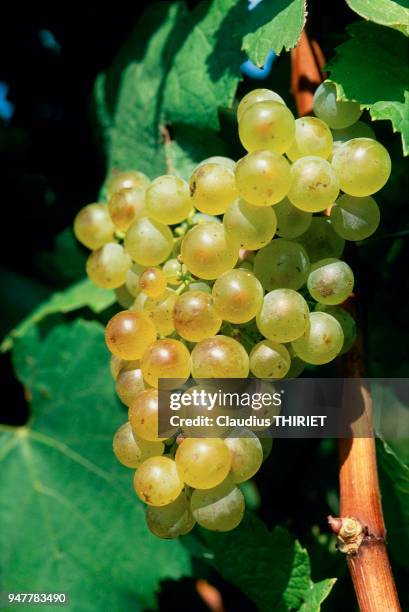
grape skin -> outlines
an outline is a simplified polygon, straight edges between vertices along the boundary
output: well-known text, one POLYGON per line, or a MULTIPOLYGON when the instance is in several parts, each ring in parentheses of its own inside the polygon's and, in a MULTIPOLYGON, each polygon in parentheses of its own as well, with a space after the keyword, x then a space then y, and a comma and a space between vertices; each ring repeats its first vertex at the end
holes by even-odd
POLYGON ((147 459, 140 465, 135 474, 134 481, 134 489, 140 499, 150 506, 165 506, 175 501, 183 490, 184 484, 180 478, 174 461, 168 457, 156 456, 147 459))
POLYGON ((242 345, 232 338, 222 335, 217 335, 201 341, 194 347, 191 356, 191 367, 192 375, 195 379, 206 378, 247 378, 249 371, 249 359, 246 351, 242 345))
POLYGON ((147 348, 151 344, 156 340, 156 331, 154 326, 148 318, 141 313, 126 310, 118 313, 108 322, 105 332, 105 339, 109 350, 118 357, 125 360, 133 360, 140 359, 147 348))
POLYGON ((126 279, 127 274, 132 262, 130 257, 125 251, 122 246, 114 242, 111 242, 106 244, 98 250, 92 252, 87 261, 86 266, 87 274, 94 284, 101 288, 110 289, 116 288, 124 284, 126 279))
POLYGON ((311 224, 312 220, 312 214, 309 212, 303 211, 297 208, 285 197, 283 200, 274 206, 274 210, 277 220, 277 227, 276 232, 279 237, 287 239, 292 239, 296 238, 305 232, 311 224))
POLYGON ((222 224, 211 222, 193 227, 186 235, 183 240, 181 250, 181 255, 183 262, 191 273, 200 278, 207 280, 214 279, 227 270, 234 267, 238 258, 238 248, 229 242, 226 233, 222 224))
POLYGON ((144 173, 133 170, 119 172, 117 171, 113 171, 106 185, 108 202, 114 194, 120 191, 136 188, 141 188, 144 192, 150 183, 150 180, 144 173))
POLYGON ((307 252, 311 263, 314 263, 319 260, 331 257, 339 258, 343 252, 346 241, 333 231, 331 222, 327 217, 321 216, 319 217, 313 217, 310 225, 307 231, 297 237, 297 242, 301 244, 307 252))
POLYGON ((214 307, 212 298, 208 293, 201 291, 188 291, 177 298, 174 306, 173 315, 173 319, 176 331, 183 338, 192 342, 198 342, 210 336, 216 335, 222 325, 222 320, 218 315, 214 307))
POLYGON ((206 490, 195 490, 192 495, 191 502, 191 507, 192 513, 198 524, 207 529, 214 531, 225 532, 230 531, 239 525, 243 517, 245 508, 245 504, 243 495, 238 487, 231 482, 227 481, 213 488, 206 490))
POLYGON ((281 343, 290 342, 298 338, 303 335, 307 328, 309 323, 309 311, 308 306, 304 298, 298 293, 291 289, 277 289, 266 294, 261 311, 257 316, 257 326, 261 334, 268 339, 281 343))
POLYGON ((188 183, 181 178, 171 175, 164 175, 158 177, 151 183, 146 192, 146 206, 150 217, 159 223, 170 225, 182 222, 192 212, 192 202, 190 196, 188 183))
POLYGON ((292 204, 301 210, 308 212, 319 212, 324 210, 335 202, 339 192, 339 179, 334 169, 328 161, 316 156, 307 156, 301 158, 294 162, 291 168, 292 183, 288 194, 288 198, 292 204))
POLYGON ((226 272, 217 279, 213 286, 212 293, 215 311, 223 320, 235 323, 244 323, 249 321, 254 318, 259 311, 263 301, 264 293, 262 285, 256 277, 250 272, 240 269, 236 269, 226 272))
POLYGON ((317 304, 314 311, 320 312, 324 312, 333 316, 338 321, 342 328, 344 336, 344 340, 340 355, 344 354, 350 350, 355 342, 356 338, 356 323, 352 316, 343 308, 339 306, 330 306, 321 304, 317 304))
POLYGON ((113 379, 116 380, 118 376, 121 371, 132 370, 138 369, 140 365, 140 360, 125 360, 118 357, 114 355, 111 355, 110 364, 110 368, 111 374, 113 379))
POLYGON ((224 441, 219 438, 185 438, 179 446, 176 452, 175 460, 179 476, 186 484, 197 489, 208 489, 216 486, 226 478, 230 470, 231 464, 231 458, 229 450, 224 441))
POLYGON ((357 121, 363 112, 360 108, 359 103, 351 101, 338 101, 337 96, 336 87, 334 83, 328 81, 320 84, 315 93, 313 102, 315 115, 327 124, 330 128, 337 129, 341 129, 349 127, 357 121))
POLYGON ((163 336, 170 336, 175 330, 173 315, 173 310, 178 298, 178 296, 173 289, 168 288, 160 296, 155 298, 151 297, 143 298, 143 294, 135 300, 135 308, 140 306, 141 311, 152 321, 158 333, 163 336))
POLYGON ((299 289, 306 282, 310 267, 310 263, 307 253, 303 247, 297 243, 280 238, 275 239, 257 253, 254 265, 254 273, 261 283, 265 290, 269 291, 281 288, 299 289))
POLYGON ((333 143, 333 137, 329 128, 324 122, 317 118, 308 116, 300 118, 295 121, 295 138, 293 143, 290 148, 286 151, 286 155, 294 162, 304 156, 312 155, 328 159, 332 153, 333 143))
POLYGON ((229 477, 235 484, 243 482, 254 476, 260 468, 263 461, 263 451, 261 443, 257 436, 249 430, 240 430, 239 432, 235 431, 224 439, 224 441, 230 451, 231 461, 231 465, 229 477))
POLYGON ((143 266, 156 266, 166 260, 172 251, 173 245, 173 238, 172 233, 168 226, 147 217, 143 217, 131 225, 125 236, 124 245, 126 250, 135 262, 143 266))
POLYGON ((75 218, 73 228, 74 233, 78 241, 91 250, 95 250, 100 248, 113 240, 115 228, 109 215, 107 207, 102 204, 94 203, 83 207, 78 213, 75 218))
POLYGON ((285 346, 274 341, 268 340, 263 340, 254 346, 250 353, 250 369, 254 376, 261 379, 279 379, 285 377, 290 368, 291 362, 290 354, 285 346))
POLYGON ((275 234, 277 223, 275 209, 269 206, 263 207, 255 206, 242 199, 238 199, 231 204, 224 215, 223 220, 224 226, 228 236, 239 245, 238 246, 245 249, 256 250, 264 246, 269 243, 275 234))
POLYGON ((163 265, 162 270, 166 277, 169 284, 173 286, 177 286, 180 285, 182 281, 182 277, 187 271, 186 267, 175 258, 167 260, 163 265))
POLYGON ((117 377, 115 386, 117 395, 124 404, 128 406, 144 391, 145 387, 141 370, 138 367, 134 369, 124 369, 119 372, 117 377))
POLYGON ((216 215, 224 213, 232 202, 236 199, 238 195, 235 182, 235 176, 234 171, 225 165, 213 163, 208 163, 199 166, 193 173, 190 180, 190 190, 192 203, 199 211, 211 215, 216 215))
POLYGON ((262 88, 258 88, 247 93, 241 100, 238 106, 237 111, 237 117, 238 123, 241 119, 241 118, 246 110, 256 103, 270 100, 278 102, 285 105, 283 98, 273 91, 268 89, 262 88))
POLYGON ((353 241, 364 240, 373 234, 379 226, 380 220, 380 210, 375 200, 370 196, 359 198, 343 194, 335 203, 331 209, 331 213, 330 217, 332 226, 335 232, 340 236, 346 240, 353 241))
POLYGON ((145 516, 146 522, 148 527, 153 534, 164 539, 172 539, 186 534, 192 530, 196 522, 191 512, 190 503, 184 491, 183 490, 176 500, 167 505, 158 507, 148 505, 145 516))
POLYGON ((248 152, 252 152, 266 150, 278 153, 284 153, 290 148, 294 140, 295 134, 295 121, 291 112, 286 106, 279 102, 271 100, 267 100, 262 102, 257 102, 251 105, 241 116, 238 128, 240 140, 243 146, 248 152))
POLYGON ((324 364, 333 360, 340 352, 343 346, 344 338, 342 328, 338 321, 332 316, 324 312, 311 312, 309 320, 310 324, 305 334, 291 343, 296 354, 304 361, 311 364, 318 365, 324 364))
POLYGON ((212 156, 210 157, 205 159, 200 162, 194 169, 195 172, 200 166, 210 163, 212 163, 216 164, 223 165, 233 171, 234 171, 236 166, 236 162, 232 159, 228 157, 222 156, 212 156))
POLYGON ((108 205, 109 213, 114 224, 117 229, 122 232, 126 232, 132 223, 138 219, 148 214, 145 204, 145 191, 139 187, 137 188, 127 189, 114 193, 110 199, 108 205))
POLYGON ((177 386, 179 386, 187 380, 190 374, 190 355, 188 350, 181 341, 166 338, 153 342, 147 349, 143 355, 141 362, 141 368, 145 381, 153 387, 158 388, 159 379, 177 379, 177 386))
POLYGON ((244 156, 237 164, 236 169, 236 184, 240 195, 243 199, 252 204, 258 206, 270 206, 279 202, 288 194, 291 184, 291 168, 289 163, 282 155, 269 151, 258 151, 244 156))
POLYGON ((164 451, 164 446, 161 442, 153 443, 142 440, 134 436, 129 422, 125 422, 117 431, 114 436, 113 443, 113 451, 118 461, 123 465, 129 468, 137 468, 142 462, 151 457, 161 456, 164 451))
POLYGON ((139 278, 139 288, 150 297, 157 297, 161 295, 165 291, 167 284, 167 280, 165 275, 161 269, 157 268, 148 268, 143 271, 139 278))
POLYGON ((169 436, 159 438, 158 431, 159 422, 158 419, 158 393, 156 389, 147 389, 136 398, 132 403, 128 412, 128 418, 134 435, 144 440, 151 442, 156 442, 164 440, 169 436))
POLYGON ((331 305, 336 305, 341 303, 346 300, 353 290, 354 282, 354 276, 350 267, 345 262, 332 258, 317 261, 312 267, 307 282, 308 289, 312 297, 319 303, 331 305))
POLYGON ((133 263, 127 273, 126 280, 125 284, 127 289, 132 296, 137 297, 141 291, 139 285, 139 280, 141 275, 145 269, 145 267, 140 265, 136 263, 133 263))

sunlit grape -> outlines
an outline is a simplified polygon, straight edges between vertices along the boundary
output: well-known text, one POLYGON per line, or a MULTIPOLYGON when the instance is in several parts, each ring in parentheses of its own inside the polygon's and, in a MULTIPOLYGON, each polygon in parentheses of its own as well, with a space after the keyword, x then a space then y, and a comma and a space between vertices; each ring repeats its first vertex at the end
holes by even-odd
POLYGON ((201 341, 194 348, 191 355, 191 360, 192 376, 197 379, 204 378, 247 378, 249 371, 249 359, 246 351, 242 345, 231 337, 221 335, 217 335, 201 341))
POLYGON ((86 267, 87 274, 94 284, 105 289, 111 289, 116 288, 124 284, 129 270, 132 263, 131 259, 122 246, 114 242, 111 242, 106 244, 98 250, 92 252, 87 260, 86 267))
POLYGON ((158 393, 156 389, 147 389, 136 397, 129 408, 128 417, 133 433, 140 438, 148 441, 155 442, 163 440, 167 437, 161 438, 158 434, 159 421, 158 412, 158 393))
MULTIPOLYGON (((158 333, 163 336, 167 336, 173 333, 175 329, 173 318, 173 309, 178 297, 177 293, 168 287, 161 295, 155 298, 149 297, 141 303, 141 309, 150 319, 154 325, 158 333)), ((135 308, 140 305, 136 303, 139 298, 136 298, 135 303, 135 308)))
POLYGON ((290 148, 294 140, 295 132, 295 121, 291 112, 285 105, 280 102, 269 100, 261 102, 257 102, 251 105, 241 116, 239 123, 239 137, 242 144, 248 152, 252 152, 264 150, 272 151, 278 153, 284 153, 290 148))
POLYGON ((79 211, 75 218, 73 228, 76 239, 88 248, 92 250, 98 249, 107 243, 113 240, 115 228, 109 214, 107 207, 102 204, 94 203, 86 206, 79 211))
POLYGON ((250 369, 255 377, 263 379, 278 379, 283 378, 287 374, 291 364, 291 358, 289 353, 285 346, 274 341, 270 340, 263 340, 254 346, 250 354, 250 369))
POLYGON ((231 456, 228 448, 222 439, 216 438, 187 438, 182 441, 177 450, 175 458, 178 474, 183 481, 190 486, 199 489, 208 489, 216 486, 225 479, 230 470, 231 464, 231 456))
POLYGON ((310 274, 309 274, 307 283, 308 289, 312 297, 320 303, 334 305, 342 303, 351 294, 354 284, 354 276, 350 267, 344 262, 334 258, 330 258, 319 261, 312 265, 310 274))
POLYGON ((146 192, 146 206, 150 217, 155 220, 163 224, 174 224, 179 223, 185 219, 190 213, 192 209, 192 203, 189 192, 189 186, 187 182, 177 176, 169 175, 164 175, 158 177, 151 183, 146 192))
POLYGON ((231 204, 224 215, 223 221, 225 229, 229 238, 237 243, 240 247, 245 249, 256 250, 268 244, 275 234, 277 222, 275 211, 276 206, 274 208, 268 206, 262 207, 251 204, 242 199, 238 199, 231 204))
POLYGON ((131 224, 140 218, 148 214, 145 204, 145 190, 138 187, 137 188, 125 189, 121 191, 114 193, 110 199, 108 207, 111 218, 117 229, 123 232, 127 231, 131 224))
POLYGON ((113 171, 106 185, 108 200, 109 201, 113 194, 122 190, 126 190, 136 188, 141 188, 142 190, 146 190, 150 183, 150 179, 143 173, 135 170, 130 170, 126 171, 113 171))
POLYGON ((237 111, 237 119, 239 122, 243 114, 249 107, 256 103, 270 100, 278 102, 285 105, 283 98, 273 91, 268 89, 263 88, 259 88, 251 91, 244 96, 241 100, 238 106, 237 111))
POLYGON ((181 383, 188 379, 190 372, 190 355, 188 350, 183 343, 177 340, 167 338, 158 340, 149 346, 143 355, 141 362, 141 368, 145 381, 153 387, 158 387, 159 379, 178 379, 181 383))
POLYGON ((292 204, 301 210, 309 212, 318 212, 324 210, 335 202, 339 192, 339 182, 338 177, 330 163, 320 157, 314 156, 306 156, 295 161, 291 168, 291 174, 292 180, 291 187, 288 193, 288 198, 292 204))
POLYGON ((245 503, 243 495, 239 488, 229 479, 227 481, 220 484, 216 487, 205 490, 195 490, 192 495, 191 502, 191 507, 192 513, 199 525, 213 531, 225 532, 230 531, 239 525, 243 517, 245 508, 245 503))
POLYGON ((167 284, 167 279, 164 273, 161 269, 152 267, 144 270, 139 278, 139 288, 150 297, 157 297, 163 294, 166 288, 167 284))
POLYGON ((147 504, 153 506, 165 506, 176 500, 182 491, 184 484, 177 471, 175 461, 167 457, 158 456, 160 457, 152 457, 144 461, 136 471, 134 479, 134 488, 139 498, 147 504))
POLYGON ((124 369, 120 371, 116 379, 116 392, 123 403, 128 406, 144 391, 145 387, 141 370, 139 368, 132 369, 124 369))
POLYGON ((186 235, 182 243, 181 254, 183 262, 191 273, 200 278, 207 279, 214 279, 227 270, 233 268, 238 258, 238 247, 229 242, 224 228, 222 224, 212 222, 194 226, 186 235))
POLYGON ((285 153, 293 162, 304 156, 316 156, 328 159, 332 152, 333 142, 333 138, 330 130, 326 123, 315 117, 310 117, 306 116, 300 118, 295 121, 295 138, 290 148, 285 153))
POLYGON ((344 336, 344 340, 340 355, 341 355, 349 351, 353 345, 356 339, 356 323, 352 316, 343 308, 339 306, 330 306, 321 304, 317 304, 314 311, 324 312, 333 316, 338 321, 342 328, 344 336))
POLYGON ((224 441, 230 451, 231 459, 231 465, 229 477, 234 483, 240 483, 249 479, 257 473, 263 461, 263 452, 260 440, 252 431, 243 429, 241 430, 235 430, 224 439, 224 441))
POLYGON ((212 290, 212 294, 214 302, 214 308, 221 319, 234 323, 243 323, 249 321, 256 316, 262 305, 264 293, 262 286, 257 278, 250 272, 240 269, 236 269, 225 272, 215 282, 212 290))
POLYGON ((127 422, 119 428, 115 434, 113 441, 113 447, 114 453, 119 462, 129 468, 136 468, 144 461, 149 458, 162 455, 164 450, 164 445, 160 442, 148 442, 134 436, 129 422, 127 422))
POLYGON ((217 333, 221 326, 222 320, 215 310, 212 298, 208 293, 201 291, 188 291, 177 298, 173 312, 173 319, 176 331, 183 338, 192 342, 198 342, 217 333))
POLYGON ((309 311, 307 303, 301 295, 292 289, 276 289, 265 296, 262 308, 260 312, 257 316, 257 325, 259 330, 266 338, 280 343, 289 342, 303 335, 309 324, 309 311))
POLYGON ((259 206, 270 206, 280 201, 288 194, 291 184, 291 170, 290 165, 286 159, 280 154, 269 151, 258 151, 244 156, 237 164, 236 169, 236 183, 240 196, 249 203, 259 206))
POLYGON ((148 346, 154 342, 156 338, 156 331, 154 325, 144 314, 127 310, 115 314, 108 323, 105 332, 105 337, 108 348, 114 355, 125 360, 135 360, 140 358, 148 346))
POLYGON ((190 503, 185 492, 183 490, 176 500, 167 505, 158 507, 152 506, 148 506, 145 515, 147 526, 154 535, 164 539, 172 539, 186 534, 193 528, 196 522, 191 512, 190 503))
POLYGON ((182 281, 182 276, 187 273, 187 268, 180 262, 176 258, 172 258, 167 261, 163 264, 162 270, 166 277, 169 284, 173 286, 178 286, 182 281))
POLYGON ((225 165, 214 163, 208 163, 199 166, 193 173, 190 180, 190 186, 191 200, 194 206, 201 212, 212 215, 217 215, 225 212, 230 204, 238 197, 234 171, 225 165))
POLYGON ((309 318, 309 325, 304 335, 292 342, 292 346, 296 354, 305 362, 318 365, 330 362, 339 354, 343 346, 344 338, 342 328, 338 321, 332 316, 324 312, 312 312, 309 318))
POLYGON ((143 217, 130 226, 125 236, 124 246, 126 250, 135 262, 143 266, 156 266, 166 260, 172 251, 173 245, 173 240, 172 233, 168 226, 147 217, 143 217))

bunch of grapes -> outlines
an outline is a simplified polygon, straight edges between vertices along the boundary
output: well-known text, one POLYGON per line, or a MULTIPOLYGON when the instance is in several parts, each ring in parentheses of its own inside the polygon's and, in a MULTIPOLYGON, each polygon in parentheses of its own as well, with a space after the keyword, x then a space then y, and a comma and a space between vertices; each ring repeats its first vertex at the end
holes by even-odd
POLYGON ((150 530, 160 537, 171 538, 188 533, 196 523, 211 530, 226 531, 238 526, 244 511, 244 497, 238 485, 257 473, 272 444, 260 431, 221 432, 219 437, 191 437, 188 430, 176 431, 165 440, 158 435, 158 379, 246 378, 275 379, 299 376, 306 364, 323 365, 351 348, 355 335, 355 321, 341 306, 355 287, 353 271, 341 258, 346 241, 364 240, 376 230, 380 220, 379 208, 372 195, 384 186, 390 174, 390 157, 368 126, 359 120, 361 111, 358 103, 337 101, 334 84, 326 81, 317 89, 314 100, 315 116, 295 119, 279 95, 267 89, 255 89, 242 99, 237 110, 239 137, 248 154, 238 161, 218 156, 203 160, 194 170, 188 182, 177 176, 165 175, 152 180, 137 170, 114 173, 106 186, 107 202, 88 205, 77 214, 73 229, 78 240, 92 251, 87 263, 87 274, 98 287, 115 289, 119 304, 125 308, 111 319, 106 328, 106 343, 112 354, 111 368, 118 396, 129 409, 128 420, 114 435, 114 451, 120 463, 135 470, 134 485, 137 496, 147 504, 146 520, 150 530))

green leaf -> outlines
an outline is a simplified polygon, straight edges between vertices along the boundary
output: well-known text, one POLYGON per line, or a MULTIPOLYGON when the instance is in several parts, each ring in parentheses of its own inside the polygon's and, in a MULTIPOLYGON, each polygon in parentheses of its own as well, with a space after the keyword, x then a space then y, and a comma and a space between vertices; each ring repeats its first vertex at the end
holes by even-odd
POLYGON ((102 325, 79 320, 74 323, 55 327, 44 340, 33 326, 24 337, 15 342, 14 362, 17 373, 31 398, 31 417, 25 428, 0 428, 1 490, 0 519, 2 526, 0 537, 2 569, 2 590, 30 592, 34 591, 69 592, 72 608, 79 611, 98 610, 144 610, 155 606, 155 593, 161 580, 167 578, 177 579, 190 573, 189 557, 181 542, 160 540, 151 535, 145 525, 143 508, 133 492, 132 481, 133 472, 119 465, 112 454, 112 436, 117 427, 126 420, 126 413, 116 400, 108 365, 108 354, 104 346, 102 325))
MULTIPOLYGON (((273 49, 278 55, 284 47, 287 51, 295 46, 299 39, 306 20, 306 4, 305 0, 276 0, 273 2, 263 2, 252 12, 251 19, 255 17, 264 24, 245 35, 243 41, 243 49, 248 55, 251 61, 258 66, 263 66, 270 50, 273 49)), ((250 30, 255 29, 250 26, 250 30)))
POLYGON ((407 41, 403 35, 397 31, 368 22, 356 22, 347 28, 351 38, 336 48, 336 56, 326 65, 332 79, 336 84, 339 99, 359 101, 363 108, 368 108, 373 120, 387 119, 392 121, 393 129, 402 133, 402 138, 404 145, 404 153, 408 155, 409 124, 404 115, 407 108, 407 86, 409 73, 407 62, 407 41))
POLYGON ((388 547, 392 557, 400 564, 409 569, 409 562, 407 552, 409 548, 409 466, 405 464, 386 441, 382 440, 378 440, 377 448, 380 472, 380 477, 383 507, 387 531, 388 547))
POLYGON ((300 608, 300 612, 320 612, 322 602, 327 598, 331 591, 336 581, 335 577, 334 579, 327 579, 317 583, 311 583, 310 589, 305 597, 304 602, 300 608))
POLYGON ((98 288, 87 278, 71 286, 64 291, 55 293, 49 299, 33 310, 29 316, 25 319, 13 330, 5 338, 0 346, 0 351, 4 352, 12 348, 14 341, 18 338, 24 336, 30 328, 41 321, 50 314, 61 313, 66 313, 86 307, 90 308, 94 313, 99 313, 115 303, 116 300, 114 292, 109 290, 98 288))
POLYGON ((382 25, 397 29, 407 35, 409 35, 409 4, 407 0, 394 1, 392 0, 345 0, 351 9, 366 19, 382 25))
POLYGON ((248 597, 254 601, 259 610, 281 612, 292 609, 296 610, 309 601, 321 602, 329 592, 335 581, 327 581, 325 586, 320 583, 313 585, 310 576, 310 564, 307 551, 284 529, 277 527, 270 533, 266 527, 255 515, 247 512, 242 523, 231 533, 216 533, 205 531, 201 532, 206 545, 213 553, 213 558, 207 560, 220 572, 223 577, 241 589, 248 597))

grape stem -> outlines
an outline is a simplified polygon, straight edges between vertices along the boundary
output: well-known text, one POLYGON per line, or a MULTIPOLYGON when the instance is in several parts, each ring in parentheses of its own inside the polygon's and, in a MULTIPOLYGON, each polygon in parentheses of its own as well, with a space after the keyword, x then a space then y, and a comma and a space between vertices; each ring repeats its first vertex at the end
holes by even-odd
MULTIPOLYGON (((375 438, 372 425, 372 400, 369 391, 361 381, 357 380, 352 392, 347 394, 347 404, 344 408, 360 416, 353 420, 352 437, 339 440, 340 518, 329 517, 329 525, 338 538, 338 547, 344 552, 361 612, 399 612, 401 609, 386 546, 386 532, 382 509, 377 468, 375 438)), ((292 52, 292 90, 299 116, 310 114, 313 108, 313 94, 315 89, 325 77, 322 71, 325 61, 318 44, 314 41, 310 42, 305 31, 303 31, 298 45, 292 52)), ((364 375, 364 365, 362 335, 358 335, 356 344, 345 356, 339 359, 339 376, 350 379, 362 379, 364 375)), ((351 302, 349 310, 355 310, 355 304, 351 302)))

